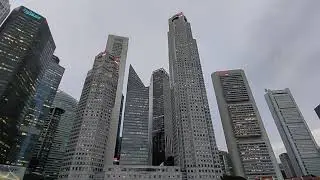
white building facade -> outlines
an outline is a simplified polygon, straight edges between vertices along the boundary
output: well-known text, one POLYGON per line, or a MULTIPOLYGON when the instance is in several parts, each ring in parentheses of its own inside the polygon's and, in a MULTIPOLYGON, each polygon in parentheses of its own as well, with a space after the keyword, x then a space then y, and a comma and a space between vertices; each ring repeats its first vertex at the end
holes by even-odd
POLYGON ((248 82, 243 70, 237 69, 238 70, 219 71, 212 74, 212 79, 218 106, 226 140, 226 142, 231 159, 234 173, 237 176, 241 176, 250 180, 264 178, 283 179, 277 162, 261 118, 248 82))
POLYGON ((219 160, 219 156, 214 134, 207 96, 202 71, 196 40, 192 37, 191 26, 186 17, 181 12, 169 19, 169 30, 168 34, 169 52, 169 66, 170 82, 172 90, 173 109, 174 147, 174 157, 175 165, 180 166, 187 179, 207 180, 218 179, 221 175, 221 170, 219 160))
POLYGON ((70 137, 69 144, 67 148, 66 155, 59 177, 60 179, 79 180, 86 180, 93 179, 98 172, 102 172, 105 165, 112 165, 116 141, 122 94, 123 83, 128 45, 128 38, 113 35, 109 35, 106 50, 96 56, 93 67, 88 73, 86 78, 77 110, 74 125, 70 137))

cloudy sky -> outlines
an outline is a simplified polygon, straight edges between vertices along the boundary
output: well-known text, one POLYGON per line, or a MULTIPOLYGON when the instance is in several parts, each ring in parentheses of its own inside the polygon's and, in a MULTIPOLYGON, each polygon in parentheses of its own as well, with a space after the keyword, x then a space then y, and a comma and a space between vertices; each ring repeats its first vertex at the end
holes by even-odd
POLYGON ((201 59, 216 137, 219 148, 226 149, 224 137, 210 76, 213 71, 237 68, 243 68, 246 72, 259 109, 270 138, 272 144, 277 155, 285 150, 263 96, 265 88, 275 89, 290 88, 302 112, 318 143, 320 143, 320 122, 313 110, 316 105, 320 103, 320 19, 320 0, 222 0, 83 0, 16 0, 11 2, 13 7, 24 5, 46 17, 50 27, 57 46, 56 53, 61 59, 61 63, 66 69, 60 88, 78 99, 80 95, 86 74, 93 64, 94 56, 104 50, 108 34, 114 34, 130 37, 127 65, 132 64, 145 83, 148 84, 152 70, 163 67, 168 69, 168 55, 167 44, 168 18, 178 12, 183 11, 191 23, 194 36, 198 42, 201 59))

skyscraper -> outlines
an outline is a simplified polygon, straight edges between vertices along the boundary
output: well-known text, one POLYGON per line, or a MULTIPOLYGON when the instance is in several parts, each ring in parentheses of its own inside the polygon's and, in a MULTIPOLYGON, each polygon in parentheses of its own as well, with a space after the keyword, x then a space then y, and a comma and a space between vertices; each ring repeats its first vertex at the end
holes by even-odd
POLYGON ((118 162, 120 158, 121 144, 122 138, 120 134, 121 129, 122 117, 124 97, 124 95, 122 95, 121 102, 121 104, 119 116, 119 121, 117 131, 117 136, 115 150, 114 157, 117 163, 118 163, 118 162))
POLYGON ((313 174, 312 175, 320 176, 320 154, 318 150, 318 147, 314 139, 310 130, 307 125, 305 120, 296 103, 289 89, 287 88, 283 90, 266 90, 265 97, 268 105, 278 129, 279 132, 286 149, 296 175, 300 176, 313 174))
POLYGON ((109 35, 106 50, 100 53, 96 56, 92 69, 88 72, 77 109, 74 126, 71 132, 69 144, 65 156, 64 163, 59 175, 60 179, 72 179, 84 180, 93 179, 95 174, 102 171, 105 165, 112 165, 116 141, 121 101, 124 74, 128 45, 128 38, 113 35, 109 35))
POLYGON ((180 166, 182 171, 184 171, 187 179, 201 179, 201 180, 217 178, 221 175, 221 170, 219 160, 219 155, 215 139, 207 97, 203 76, 196 40, 192 37, 191 26, 186 17, 181 12, 169 19, 168 46, 169 44, 169 66, 170 82, 173 94, 174 123, 174 158, 176 166, 180 166))
POLYGON ((52 106, 53 107, 61 108, 65 111, 62 115, 59 122, 47 159, 44 167, 43 174, 45 177, 49 177, 53 179, 57 178, 61 165, 63 162, 63 158, 65 154, 69 138, 75 118, 75 113, 78 101, 68 94, 60 90, 58 90, 54 99, 52 106))
POLYGON ((223 128, 229 153, 233 164, 235 175, 244 177, 248 179, 252 179, 264 177, 272 177, 282 179, 282 176, 277 163, 265 129, 248 82, 243 70, 230 70, 228 71, 219 71, 212 74, 212 78, 223 128))
POLYGON ((314 109, 320 120, 320 104, 314 109))
POLYGON ((149 154, 149 145, 148 141, 149 123, 149 88, 145 86, 131 65, 130 64, 129 70, 129 74, 128 78, 126 99, 123 124, 122 139, 120 159, 120 165, 148 165, 149 159, 148 152, 149 154))
POLYGON ((42 78, 48 63, 52 56, 55 49, 55 45, 49 27, 45 18, 25 7, 21 6, 13 10, 9 16, 5 21, 0 28, 0 41, 2 42, 0 46, 0 122, 1 132, 0 141, 2 142, 0 145, 0 163, 9 163, 16 159, 14 155, 9 157, 9 150, 15 150, 18 145, 16 145, 16 138, 18 134, 25 135, 18 130, 21 129, 21 120, 29 106, 30 103, 36 92, 36 88, 38 85, 38 79, 42 78))
POLYGON ((3 22, 10 12, 10 7, 9 0, 0 0, 0 26, 2 23, 3 22))
POLYGON ((280 160, 282 165, 285 172, 286 177, 289 178, 296 177, 296 175, 293 168, 292 164, 289 157, 287 153, 283 153, 279 155, 280 160))
POLYGON ((33 154, 32 159, 29 165, 30 171, 30 172, 34 172, 42 174, 46 163, 47 162, 49 153, 53 144, 54 138, 62 115, 65 111, 61 108, 53 107, 54 108, 50 108, 50 111, 44 123, 42 132, 41 133, 36 145, 33 151, 33 154))
POLYGON ((24 111, 26 112, 21 122, 20 132, 17 138, 18 140, 18 145, 15 149, 11 155, 12 158, 11 163, 27 166, 32 156, 32 152, 38 140, 40 134, 43 128, 44 123, 47 117, 51 107, 53 101, 57 91, 65 69, 59 65, 60 60, 57 56, 53 55, 49 62, 48 61, 47 66, 42 77, 37 79, 36 93, 31 101, 29 107, 24 111))
POLYGON ((152 141, 152 145, 149 147, 153 149, 149 152, 153 152, 148 156, 152 158, 152 165, 156 166, 166 161, 169 157, 173 155, 172 145, 173 133, 173 129, 171 102, 170 87, 169 76, 167 72, 162 68, 157 70, 152 73, 149 91, 149 107, 150 105, 149 114, 149 120, 151 131, 150 137, 152 141))
POLYGON ((229 153, 224 151, 219 151, 219 155, 221 166, 223 176, 224 175, 232 176, 233 174, 233 170, 232 163, 229 153))

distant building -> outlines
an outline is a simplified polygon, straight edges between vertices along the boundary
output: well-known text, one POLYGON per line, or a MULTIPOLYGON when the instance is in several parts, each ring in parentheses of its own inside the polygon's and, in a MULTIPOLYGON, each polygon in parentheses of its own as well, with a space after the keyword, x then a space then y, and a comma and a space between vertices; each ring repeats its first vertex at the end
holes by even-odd
POLYGON ((224 175, 232 176, 233 175, 233 171, 232 162, 230 157, 228 153, 228 152, 223 151, 219 151, 219 155, 221 166, 223 176, 224 175))
POLYGON ((281 163, 277 164, 279 165, 279 168, 281 172, 283 178, 286 179, 287 176, 286 175, 283 165, 281 163))
POLYGON ((58 176, 60 168, 63 162, 63 159, 65 155, 67 146, 75 118, 76 109, 78 101, 74 98, 68 94, 60 90, 58 90, 54 99, 52 106, 63 109, 65 111, 62 115, 59 122, 47 159, 44 166, 43 175, 47 178, 56 179, 58 176))
POLYGON ((150 147, 148 142, 149 120, 149 88, 145 86, 131 65, 130 64, 128 78, 126 99, 124 114, 121 149, 120 160, 120 165, 148 165, 149 159, 149 155, 148 157, 150 147))
POLYGON ((10 5, 9 0, 0 0, 0 26, 2 23, 9 14, 10 12, 10 5))
POLYGON ((320 176, 320 154, 316 142, 313 137, 311 132, 290 91, 288 88, 281 90, 266 90, 265 97, 270 110, 274 119, 290 160, 292 164, 296 176, 313 175, 320 176))
POLYGON ((53 144, 56 132, 62 115, 65 111, 64 110, 60 108, 54 107, 55 108, 51 108, 49 113, 44 123, 42 132, 41 133, 38 141, 33 151, 33 154, 32 159, 29 164, 29 170, 27 171, 43 174, 44 168, 48 160, 49 153, 53 144))
POLYGON ((320 105, 319 105, 314 109, 320 120, 320 105))
POLYGON ((279 155, 280 160, 284 171, 287 178, 297 177, 296 176, 296 175, 291 162, 289 157, 287 153, 283 153, 279 155))
MULTIPOLYGON (((33 98, 36 93, 39 81, 43 76, 47 68, 48 63, 52 58, 53 53, 55 49, 55 45, 46 19, 40 15, 23 6, 21 6, 13 10, 9 16, 1 26, 0 29, 0 88, 0 125, 2 134, 0 138, 0 163, 17 164, 24 164, 24 162, 20 163, 18 160, 20 155, 16 155, 17 150, 25 145, 20 143, 18 136, 25 136, 25 131, 21 122, 33 98)), ((31 130, 37 131, 36 127, 31 130)), ((30 139, 33 141, 31 136, 30 139)))
POLYGON ((227 145, 234 169, 234 175, 244 177, 250 180, 253 179, 271 177, 281 179, 282 176, 268 137, 261 118, 244 71, 239 69, 239 70, 218 71, 212 74, 212 78, 216 97, 227 145))
POLYGON ((148 126, 153 129, 150 129, 151 133, 149 134, 152 145, 150 145, 151 148, 149 157, 152 157, 152 165, 157 166, 165 162, 168 158, 173 156, 173 129, 171 101, 171 94, 170 89, 169 74, 162 68, 157 70, 152 73, 150 85, 149 90, 149 123, 152 123, 148 126))
POLYGON ((123 83, 129 38, 109 34, 106 49, 95 57, 94 63, 92 69, 88 71, 77 108, 76 115, 70 138, 62 167, 58 177, 59 179, 80 180, 84 180, 93 179, 96 173, 103 171, 105 165, 112 165, 114 157, 117 135, 122 94, 123 83))
POLYGON ((107 180, 105 179, 112 180, 182 180, 182 175, 181 171, 179 167, 171 166, 141 166, 133 165, 131 166, 127 165, 125 166, 122 165, 118 166, 109 166, 105 167, 105 171, 103 173, 99 173, 96 177, 95 179, 98 180, 107 180))

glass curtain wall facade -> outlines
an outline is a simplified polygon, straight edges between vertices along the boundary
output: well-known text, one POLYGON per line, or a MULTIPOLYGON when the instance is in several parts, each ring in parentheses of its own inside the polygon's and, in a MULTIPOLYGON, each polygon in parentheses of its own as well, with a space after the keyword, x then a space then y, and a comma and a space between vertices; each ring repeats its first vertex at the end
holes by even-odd
POLYGON ((9 0, 0 0, 0 26, 2 23, 3 22, 10 12, 10 7, 9 0))
POLYGON ((58 90, 54 99, 52 107, 62 108, 65 112, 61 116, 51 147, 49 152, 48 157, 45 163, 43 173, 44 177, 53 179, 57 179, 61 165, 62 165, 64 156, 66 151, 67 145, 72 128, 75 118, 75 113, 78 101, 74 98, 68 94, 60 90, 58 90))
POLYGON ((123 126, 121 148, 120 161, 120 165, 148 165, 149 159, 148 153, 150 148, 148 142, 149 122, 149 88, 145 86, 131 65, 130 65, 129 69, 129 73, 127 87, 126 100, 124 114, 123 126))
POLYGON ((55 45, 49 27, 45 18, 25 7, 21 6, 13 10, 9 16, 5 21, 0 28, 0 114, 0 130, 2 135, 0 137, 0 163, 20 163, 16 161, 16 148, 23 145, 18 144, 17 139, 17 135, 23 135, 20 129, 23 125, 21 121, 25 114, 36 92, 36 88, 46 69, 48 63, 52 56, 55 49, 55 45))
POLYGON ((243 70, 230 70, 228 71, 219 71, 212 74, 212 78, 216 97, 228 149, 234 168, 234 175, 241 176, 250 180, 258 178, 269 177, 282 179, 281 173, 261 118, 248 82, 243 70))
POLYGON ((197 43, 192 35, 191 26, 182 12, 169 19, 168 45, 169 47, 169 66, 170 82, 173 92, 174 126, 174 157, 175 165, 180 166, 187 179, 199 179, 204 180, 218 179, 221 175, 221 171, 219 159, 219 154, 216 143, 209 107, 198 50, 197 43))
POLYGON ((293 97, 289 89, 287 88, 283 90, 266 90, 265 97, 270 110, 276 124, 281 137, 291 162, 296 175, 298 176, 309 175, 313 175, 320 176, 320 153, 318 147, 306 122, 293 97))
POLYGON ((32 152, 37 142, 47 117, 50 111, 50 109, 65 70, 62 66, 59 65, 60 60, 57 56, 53 55, 51 59, 48 63, 45 71, 43 76, 36 81, 40 81, 36 87, 36 93, 31 102, 21 123, 20 132, 18 136, 18 143, 20 146, 16 148, 15 152, 12 154, 15 158, 15 163, 20 165, 27 166, 32 156, 32 152))
POLYGON ((148 126, 152 128, 150 136, 153 144, 149 147, 152 148, 150 157, 152 157, 152 165, 157 166, 162 163, 166 162, 167 159, 173 155, 172 144, 173 127, 172 116, 170 88, 169 76, 167 72, 163 68, 153 71, 150 84, 149 103, 150 108, 149 111, 149 121, 152 125, 148 126))

